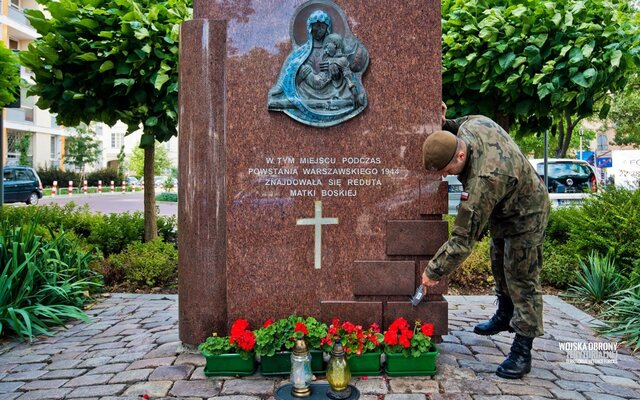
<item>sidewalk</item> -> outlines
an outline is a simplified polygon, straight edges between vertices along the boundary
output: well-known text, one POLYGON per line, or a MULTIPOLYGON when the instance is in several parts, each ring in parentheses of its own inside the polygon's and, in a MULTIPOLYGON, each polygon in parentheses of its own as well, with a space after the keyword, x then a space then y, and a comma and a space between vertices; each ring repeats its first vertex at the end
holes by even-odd
MULTIPOLYGON (((116 294, 97 305, 88 312, 93 322, 76 324, 52 337, 29 345, 17 342, 0 341, 0 400, 92 398, 97 399, 138 399, 139 395, 147 394, 151 398, 211 398, 222 400, 272 399, 276 388, 288 381, 256 375, 240 379, 220 379, 206 378, 203 373, 204 359, 199 355, 186 353, 178 354, 177 295, 161 295, 116 294)), ((567 363, 567 354, 560 349, 558 342, 584 342, 607 341, 595 337, 591 327, 598 322, 554 296, 545 296, 545 336, 534 341, 533 370, 526 378, 516 381, 501 379, 493 373, 509 351, 512 335, 504 334, 488 337, 477 336, 471 332, 474 324, 490 317, 495 309, 492 296, 447 296, 450 306, 449 335, 445 336, 440 347, 438 374, 432 378, 415 377, 397 378, 376 377, 353 379, 364 400, 489 399, 588 399, 593 400, 640 399, 640 357, 619 348, 617 364, 588 365, 567 363)))

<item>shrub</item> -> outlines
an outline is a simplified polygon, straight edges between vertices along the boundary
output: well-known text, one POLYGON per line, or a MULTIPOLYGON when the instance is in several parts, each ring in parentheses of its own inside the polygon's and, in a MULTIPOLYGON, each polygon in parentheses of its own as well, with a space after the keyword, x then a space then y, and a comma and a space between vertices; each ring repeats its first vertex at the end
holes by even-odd
POLYGON ((54 167, 46 167, 40 168, 37 171, 43 186, 52 186, 54 181, 58 181, 58 187, 65 187, 68 185, 68 181, 73 181, 74 186, 80 186, 80 176, 78 173, 71 171, 62 171, 61 169, 54 167))
POLYGON ((469 289, 485 289, 493 286, 495 282, 492 274, 490 254, 490 238, 486 236, 476 243, 470 255, 450 277, 450 283, 462 287, 469 289))
POLYGON ((623 281, 615 266, 615 261, 608 256, 601 256, 596 253, 592 253, 588 258, 588 264, 580 260, 580 271, 577 275, 575 284, 571 285, 568 292, 564 296, 580 302, 584 302, 587 308, 593 308, 598 309, 604 302, 613 298, 622 288, 623 281))
POLYGON ((177 220, 176 216, 159 216, 157 220, 158 234, 165 242, 170 243, 177 243, 177 220))
POLYGON ((111 262, 114 267, 123 270, 126 281, 134 285, 139 285, 153 287, 167 284, 174 280, 177 274, 177 251, 172 244, 165 243, 158 239, 145 243, 135 243, 128 245, 122 253, 111 256, 111 262))
POLYGON ((573 250, 569 246, 553 242, 547 240, 544 244, 544 248, 543 265, 540 274, 542 284, 552 286, 561 289, 565 289, 575 282, 576 277, 579 267, 578 259, 573 250))
POLYGON ((87 176, 88 186, 97 186, 100 179, 104 188, 110 186, 110 181, 114 181, 115 185, 120 185, 124 178, 121 174, 119 174, 117 169, 113 168, 104 168, 88 173, 87 176))
POLYGON ((53 238, 48 242, 36 234, 37 218, 27 227, 10 227, 7 221, 3 222, 0 234, 0 319, 0 334, 14 333, 22 337, 31 337, 41 334, 50 335, 49 327, 56 325, 63 325, 66 319, 80 319, 89 321, 82 311, 83 305, 91 300, 89 292, 102 286, 100 278, 88 266, 95 257, 93 253, 79 250, 78 245, 64 234, 49 233, 53 238))
POLYGON ((640 310, 640 285, 621 291, 617 300, 612 301, 611 306, 602 314, 602 318, 605 319, 607 326, 596 328, 600 333, 609 336, 613 336, 617 341, 618 337, 634 351, 640 350, 640 315, 637 310, 640 310))
POLYGON ((14 226, 30 224, 37 216, 39 223, 55 231, 65 230, 66 231, 72 231, 79 236, 85 238, 89 236, 93 226, 100 220, 100 215, 91 213, 89 209, 88 205, 78 206, 73 201, 62 206, 55 204, 37 207, 3 207, 4 217, 10 225, 14 226))
POLYGON ((116 254, 122 252, 126 246, 137 241, 142 241, 144 236, 144 221, 141 212, 128 213, 103 215, 99 221, 93 227, 89 238, 89 242, 98 246, 106 257, 112 254, 116 254))
POLYGON ((177 193, 175 193, 163 192, 156 196, 156 200, 159 201, 176 202, 178 201, 178 197, 177 193))

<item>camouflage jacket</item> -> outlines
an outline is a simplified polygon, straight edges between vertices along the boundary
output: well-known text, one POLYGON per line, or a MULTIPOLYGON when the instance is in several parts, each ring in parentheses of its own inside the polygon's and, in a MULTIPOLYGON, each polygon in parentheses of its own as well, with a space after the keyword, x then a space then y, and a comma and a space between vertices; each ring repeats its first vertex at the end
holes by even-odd
POLYGON ((542 242, 550 207, 548 193, 533 167, 519 149, 517 145, 499 125, 487 117, 479 116, 470 116, 455 120, 448 120, 443 128, 454 132, 467 144, 467 159, 465 167, 458 177, 464 187, 463 199, 460 204, 451 237, 437 252, 426 268, 427 277, 437 280, 455 270, 469 255, 475 242, 479 239, 484 227, 488 222, 491 235, 497 238, 511 237, 516 242, 527 246, 536 245, 542 242))

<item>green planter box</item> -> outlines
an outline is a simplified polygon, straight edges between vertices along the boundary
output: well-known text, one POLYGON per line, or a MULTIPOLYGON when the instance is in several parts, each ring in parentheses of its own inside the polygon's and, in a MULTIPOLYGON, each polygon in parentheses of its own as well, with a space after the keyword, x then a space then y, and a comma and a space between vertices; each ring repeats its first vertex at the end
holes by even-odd
POLYGON ((377 351, 375 352, 365 353, 359 356, 354 355, 348 359, 348 363, 352 376, 377 376, 381 375, 381 363, 380 365, 381 351, 377 351))
POLYGON ((401 354, 390 354, 386 353, 386 362, 385 371, 388 376, 432 376, 436 374, 436 361, 439 351, 433 343, 431 352, 425 353, 418 357, 406 357, 401 354))
POLYGON ((255 358, 252 356, 245 360, 238 354, 228 354, 214 355, 203 352, 202 353, 206 360, 206 364, 204 372, 206 376, 244 376, 251 375, 256 371, 255 358))
MULTIPOLYGON (((291 351, 278 352, 272 356, 262 356, 261 361, 260 370, 263 375, 287 375, 291 373, 291 351)), ((326 372, 326 367, 323 358, 323 351, 315 350, 310 351, 312 358, 311 363, 312 373, 322 373, 326 372)))

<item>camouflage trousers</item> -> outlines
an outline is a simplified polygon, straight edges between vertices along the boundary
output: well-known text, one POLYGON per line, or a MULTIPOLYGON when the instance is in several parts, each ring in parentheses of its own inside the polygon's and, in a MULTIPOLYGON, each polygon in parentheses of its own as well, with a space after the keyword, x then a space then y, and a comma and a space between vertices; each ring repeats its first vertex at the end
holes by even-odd
POLYGON ((514 313, 509 325, 519 334, 528 337, 543 336, 543 304, 540 274, 543 258, 543 240, 530 241, 517 238, 491 238, 491 258, 492 272, 495 280, 496 294, 510 297, 514 305, 514 313))

